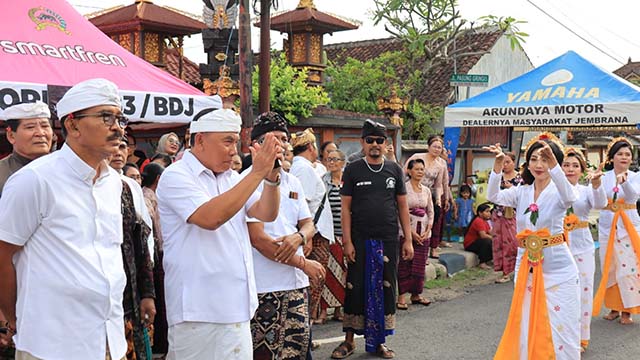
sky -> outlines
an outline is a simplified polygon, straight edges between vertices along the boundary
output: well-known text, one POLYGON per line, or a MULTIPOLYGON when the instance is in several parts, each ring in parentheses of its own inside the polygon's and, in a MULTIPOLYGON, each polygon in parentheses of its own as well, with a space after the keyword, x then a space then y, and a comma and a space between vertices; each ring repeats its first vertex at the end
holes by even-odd
MULTIPOLYGON (((640 0, 565 0, 561 1, 543 0, 458 0, 460 14, 465 20, 478 22, 478 18, 485 15, 508 16, 527 22, 519 25, 520 31, 530 34, 523 45, 526 53, 534 66, 539 66, 570 50, 575 51, 586 59, 608 71, 613 71, 626 64, 629 58, 635 61, 640 61, 640 40, 637 36, 637 16, 640 12, 640 0)), ((374 25, 371 16, 374 5, 373 0, 314 0, 317 10, 342 16, 360 22, 360 27, 356 30, 338 32, 332 35, 325 35, 324 42, 327 44, 389 37, 382 24, 374 25)), ((82 15, 114 6, 131 4, 134 0, 68 0, 82 15)), ((200 36, 193 36, 185 41, 185 56, 197 63, 207 62, 200 36)), ((198 15, 202 14, 202 0, 153 0, 156 5, 166 5, 198 15)), ((277 0, 278 8, 273 13, 294 9, 300 0, 277 0)), ((283 37, 277 32, 271 31, 272 48, 281 49, 283 37)), ((259 28, 252 27, 252 48, 259 52, 259 28)))

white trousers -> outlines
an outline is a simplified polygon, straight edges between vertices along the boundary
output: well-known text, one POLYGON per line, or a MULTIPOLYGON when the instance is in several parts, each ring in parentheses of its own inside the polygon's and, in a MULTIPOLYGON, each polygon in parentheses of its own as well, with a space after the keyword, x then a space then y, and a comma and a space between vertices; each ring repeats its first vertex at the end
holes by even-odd
POLYGON ((169 349, 167 356, 167 360, 229 360, 233 359, 244 360, 253 358, 253 351, 252 338, 250 328, 250 321, 232 324, 222 324, 199 322, 184 322, 169 327, 168 332, 169 349))

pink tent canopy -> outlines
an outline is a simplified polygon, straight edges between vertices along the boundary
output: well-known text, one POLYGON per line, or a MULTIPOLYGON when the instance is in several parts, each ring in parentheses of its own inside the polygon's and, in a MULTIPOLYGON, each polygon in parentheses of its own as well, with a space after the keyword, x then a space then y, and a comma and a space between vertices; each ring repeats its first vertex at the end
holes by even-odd
POLYGON ((110 80, 117 84, 122 94, 125 114, 134 121, 165 122, 187 122, 202 109, 223 107, 219 96, 207 96, 197 89, 139 58, 117 44, 93 25, 64 0, 21 0, 4 7, 0 19, 3 25, 0 35, 0 109, 16 103, 38 100, 50 101, 57 87, 69 87, 83 80, 99 77, 110 80))

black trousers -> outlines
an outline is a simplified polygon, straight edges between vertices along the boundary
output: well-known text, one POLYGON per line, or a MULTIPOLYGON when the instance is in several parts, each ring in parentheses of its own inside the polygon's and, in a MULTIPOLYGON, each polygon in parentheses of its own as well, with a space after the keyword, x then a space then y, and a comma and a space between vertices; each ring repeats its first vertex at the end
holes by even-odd
POLYGON ((492 241, 487 239, 478 239, 466 248, 465 246, 465 250, 475 253, 479 258, 479 263, 485 263, 491 260, 493 255, 492 250, 492 241))

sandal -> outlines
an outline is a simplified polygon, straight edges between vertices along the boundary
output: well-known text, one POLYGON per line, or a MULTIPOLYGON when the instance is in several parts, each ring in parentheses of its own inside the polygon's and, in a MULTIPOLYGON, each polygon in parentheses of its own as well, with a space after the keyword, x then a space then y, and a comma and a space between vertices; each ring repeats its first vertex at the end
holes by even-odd
POLYGON ((405 303, 397 303, 396 306, 397 309, 402 310, 408 310, 408 305, 405 303))
POLYGON ((395 357, 395 352, 389 348, 384 344, 380 344, 376 353, 379 357, 386 359, 391 359, 395 357))
POLYGON ((425 298, 421 297, 418 299, 411 299, 411 303, 414 304, 418 304, 426 306, 429 306, 431 303, 431 301, 425 298))
POLYGON ((343 320, 343 315, 335 315, 333 316, 332 316, 331 320, 338 322, 342 322, 343 320))
POLYGON ((510 275, 505 275, 500 278, 495 280, 495 283, 501 284, 503 283, 507 283, 511 281, 511 279, 510 275))
POLYGON ((312 321, 314 325, 324 325, 326 322, 326 318, 319 318, 317 319, 313 319, 312 321))
POLYGON ((604 316, 603 315, 603 319, 610 321, 612 321, 620 317, 620 312, 612 310, 610 313, 604 316))
POLYGON ((339 346, 334 349, 331 355, 332 360, 333 359, 344 359, 352 355, 355 349, 355 345, 346 341, 343 341, 339 346))
POLYGON ((620 324, 625 325, 630 325, 634 323, 632 317, 631 319, 631 315, 627 313, 627 316, 624 316, 620 317, 620 321, 619 319, 620 324))

